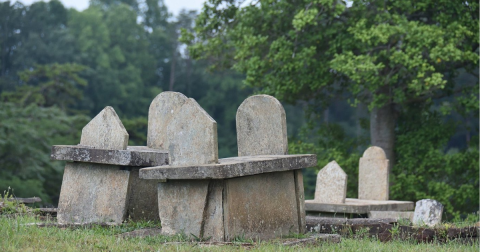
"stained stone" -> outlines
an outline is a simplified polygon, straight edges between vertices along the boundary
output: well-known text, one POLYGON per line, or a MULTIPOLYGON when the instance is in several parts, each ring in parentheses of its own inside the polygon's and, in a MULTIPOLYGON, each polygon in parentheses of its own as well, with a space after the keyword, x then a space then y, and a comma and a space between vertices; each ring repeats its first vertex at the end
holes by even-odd
POLYGON ((217 124, 215 120, 208 115, 208 114, 195 100, 190 98, 183 105, 175 116, 171 120, 167 127, 167 134, 169 143, 168 147, 170 164, 175 165, 212 164, 218 162, 217 124))
POLYGON ((375 219, 392 218, 397 219, 395 220, 402 219, 407 219, 411 221, 413 220, 414 211, 371 211, 368 213, 368 217, 371 218, 375 219))
POLYGON ((87 163, 67 163, 65 167, 58 208, 58 214, 57 219, 59 224, 108 222, 121 223, 125 219, 129 176, 129 171, 123 170, 119 170, 119 166, 87 163))
MULTIPOLYGON (((182 165, 213 164, 218 162, 217 132, 216 123, 200 106, 194 99, 188 99, 168 122, 167 131, 169 157, 171 165, 182 165)), ((162 224, 162 228, 164 233, 169 235, 183 233, 189 235, 191 234, 201 238, 205 232, 205 227, 204 214, 215 215, 215 210, 209 209, 207 198, 218 198, 209 194, 209 188, 210 180, 177 180, 158 184, 158 194, 159 214, 162 224)), ((220 235, 215 228, 208 228, 207 233, 214 235, 220 235)), ((211 202, 211 204, 215 204, 219 202, 211 202)))
MULTIPOLYGON (((124 220, 126 212, 127 198, 130 171, 120 170, 120 166, 75 162, 77 163, 68 163, 65 167, 59 200, 58 215, 58 220, 59 224, 74 223, 109 222, 120 223, 124 220)), ((106 107, 83 128, 80 144, 85 146, 89 146, 95 148, 119 150, 126 150, 128 139, 128 134, 122 124, 112 107, 106 107)))
POLYGON ((127 148, 129 136, 127 132, 115 111, 111 106, 107 106, 82 129, 82 133, 81 138, 80 145, 88 146, 101 149, 124 150, 127 148))
POLYGON ((236 117, 237 131, 238 156, 269 155, 282 155, 287 154, 288 146, 286 122, 286 117, 284 109, 280 102, 274 97, 267 95, 256 95, 248 98, 239 106, 236 117))
POLYGON ((382 148, 376 146, 372 146, 365 151, 362 158, 360 158, 359 165, 359 172, 358 195, 358 199, 375 200, 389 200, 389 161, 386 157, 385 153, 382 148))
POLYGON ((429 199, 422 199, 424 200, 417 201, 415 207, 414 216, 412 221, 414 225, 426 225, 430 227, 434 227, 436 225, 441 223, 443 210, 443 205, 439 202, 435 200, 429 199))
POLYGON ((343 170, 337 163, 336 161, 332 161, 319 171, 317 177, 316 187, 314 201, 320 203, 345 203, 347 183, 347 174, 343 170))
POLYGON ((178 112, 178 109, 189 99, 184 95, 177 92, 168 92, 163 92, 156 96, 149 107, 148 122, 147 146, 151 148, 167 150, 169 145, 168 142, 167 131, 167 127, 171 121, 178 112))
POLYGON ((181 180, 177 181, 170 181, 158 184, 158 200, 161 223, 162 223, 162 234, 171 235, 182 233, 189 235, 192 234, 198 237, 201 237, 200 232, 201 232, 203 216, 207 198, 209 180, 181 180))
POLYGON ((139 178, 139 168, 131 168, 129 180, 128 204, 127 209, 127 216, 130 220, 135 221, 160 221, 159 215, 158 204, 157 188, 158 180, 144 180, 139 178))

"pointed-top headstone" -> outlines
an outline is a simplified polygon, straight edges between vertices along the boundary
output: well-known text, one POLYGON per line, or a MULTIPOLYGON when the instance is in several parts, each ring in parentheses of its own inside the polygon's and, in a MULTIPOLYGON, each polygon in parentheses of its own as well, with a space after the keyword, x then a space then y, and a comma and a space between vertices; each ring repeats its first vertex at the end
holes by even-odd
POLYGON ((288 146, 285 110, 279 101, 274 97, 267 95, 256 95, 248 98, 239 106, 236 117, 238 152, 238 156, 267 155, 283 155, 287 154, 288 146))
POLYGON ((149 107, 148 122, 147 145, 150 148, 160 149, 167 150, 169 145, 168 142, 167 131, 167 127, 171 121, 174 116, 182 106, 188 99, 186 96, 181 93, 177 92, 173 92, 167 91, 168 92, 163 92, 156 96, 149 107))
POLYGON ((82 130, 80 145, 90 146, 90 147, 102 149, 124 150, 127 148, 129 136, 121 121, 113 108, 109 106, 107 106, 85 126, 82 130))
POLYGON ((215 120, 211 117, 208 114, 194 99, 190 98, 179 109, 175 116, 171 118, 167 128, 169 159, 171 165, 188 165, 211 164, 218 162, 217 124, 215 120))
POLYGON ((347 184, 347 174, 343 170, 337 163, 336 161, 332 161, 323 168, 318 172, 315 193, 315 202, 324 203, 345 203, 347 184))
POLYGON ((365 151, 362 158, 360 158, 359 165, 359 173, 358 196, 359 199, 372 200, 389 200, 389 161, 386 157, 384 150, 381 148, 376 146, 372 146, 365 151))

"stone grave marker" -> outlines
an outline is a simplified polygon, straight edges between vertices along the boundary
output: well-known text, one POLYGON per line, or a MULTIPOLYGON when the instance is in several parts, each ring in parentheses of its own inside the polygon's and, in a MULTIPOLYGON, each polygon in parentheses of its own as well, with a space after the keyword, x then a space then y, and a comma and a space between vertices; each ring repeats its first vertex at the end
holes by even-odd
POLYGON ((237 134, 255 142, 244 142, 239 149, 240 156, 218 160, 218 153, 216 129, 216 122, 192 99, 186 101, 167 126, 170 162, 168 166, 149 167, 140 170, 140 179, 165 180, 167 182, 158 184, 158 201, 163 233, 170 234, 186 233, 205 238, 211 237, 210 241, 222 241, 241 236, 254 239, 267 239, 305 231, 305 216, 302 177, 300 169, 316 165, 316 155, 285 155, 287 151, 286 135, 280 134, 280 140, 275 129, 287 129, 283 108, 275 98, 268 96, 253 96, 244 101, 237 112, 238 125, 249 125, 241 120, 247 120, 256 127, 237 127, 237 134), (255 138, 262 136, 262 149, 256 145, 255 138), (284 120, 278 120, 268 117, 269 113, 278 115, 284 120), (252 101, 257 107, 253 110, 244 110, 243 106, 252 107, 252 101), (263 125, 272 123, 277 125, 263 125))
MULTIPOLYGON (((225 230, 227 239, 242 235, 249 237, 264 236, 269 233, 273 236, 286 235, 290 232, 304 233, 305 229, 305 220, 304 199, 303 178, 301 170, 289 171, 263 174, 252 177, 243 177, 226 180, 225 189, 233 194, 226 199, 225 212, 230 213, 225 216, 225 230)), ((268 95, 256 95, 248 98, 239 106, 236 117, 238 150, 239 157, 244 156, 269 155, 286 155, 288 151, 288 145, 285 110, 277 99, 268 95)))
POLYGON ((172 119, 178 113, 178 109, 189 99, 186 96, 178 92, 174 92, 166 91, 167 92, 162 92, 154 98, 149 108, 148 119, 147 146, 150 148, 158 149, 167 150, 169 145, 168 142, 167 127, 172 119))
POLYGON ((443 205, 439 202, 435 200, 429 199, 422 199, 424 200, 417 201, 415 207, 414 216, 412 221, 414 225, 426 225, 430 227, 434 227, 436 225, 441 223, 443 210, 443 205))
POLYGON ((314 201, 317 203, 345 203, 346 196, 347 180, 347 174, 343 170, 337 163, 336 161, 332 161, 319 171, 317 175, 317 179, 315 193, 314 201))
MULTIPOLYGON (((72 146, 66 145, 57 145, 52 147, 51 160, 73 161, 66 164, 60 195, 57 220, 61 224, 110 222, 121 223, 125 218, 127 213, 134 220, 158 220, 158 204, 154 205, 154 215, 152 215, 152 204, 147 199, 151 193, 144 190, 143 184, 137 184, 139 167, 162 165, 168 162, 168 154, 163 151, 137 146, 127 147, 128 139, 128 134, 113 108, 107 106, 83 128, 80 144, 72 146), (131 174, 137 174, 137 180, 131 174)), ((154 198, 156 203, 156 189, 154 198)))
POLYGON ((367 149, 359 161, 359 171, 358 194, 358 198, 364 200, 380 200, 385 201, 389 199, 389 161, 386 157, 385 153, 381 147, 373 146, 367 149))
MULTIPOLYGON (((121 223, 125 217, 126 211, 126 197, 128 188, 129 172, 125 170, 119 170, 119 166, 87 163, 67 163, 64 173, 59 202, 57 219, 59 223, 79 223, 102 222, 112 222, 121 223)), ((80 145, 103 149, 126 150, 129 135, 112 107, 106 107, 83 128, 80 145)))
MULTIPOLYGON (((168 122, 167 129, 169 157, 171 165, 214 164, 218 162, 217 132, 216 123, 200 106, 194 99, 187 99, 168 122)), ((159 213, 162 224, 162 229, 165 234, 176 234, 180 233, 191 234, 200 237, 204 235, 204 231, 202 227, 204 216, 204 210, 207 203, 207 196, 209 188, 209 180, 181 180, 179 181, 170 181, 158 184, 158 197, 159 213)), ((173 98, 168 101, 176 104, 179 102, 173 98)), ((165 103, 166 108, 176 106, 165 103)), ((214 215, 210 218, 220 218, 214 215)), ((176 95, 177 98, 181 96, 176 95)))

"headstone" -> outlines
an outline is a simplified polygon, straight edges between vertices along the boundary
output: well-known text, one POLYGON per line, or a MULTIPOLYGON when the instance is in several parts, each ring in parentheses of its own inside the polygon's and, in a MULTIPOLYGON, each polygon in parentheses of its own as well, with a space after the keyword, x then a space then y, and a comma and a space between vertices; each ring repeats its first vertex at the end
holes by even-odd
POLYGON ((167 150, 168 146, 167 127, 172 119, 178 113, 178 109, 189 99, 184 95, 177 92, 168 92, 163 92, 156 96, 152 102, 149 108, 148 121, 147 144, 148 147, 151 148, 167 150))
MULTIPOLYGON (((67 163, 65 170, 60 194, 58 215, 57 219, 60 224, 67 223, 77 223, 110 222, 120 223, 124 220, 126 212, 129 172, 125 170, 119 170, 119 166, 90 163, 67 163)), ((128 142, 128 134, 113 108, 107 106, 83 128, 80 144, 95 148, 125 150, 128 142)))
POLYGON ((178 109, 178 113, 170 121, 167 128, 169 159, 171 165, 183 165, 208 164, 217 163, 218 159, 217 122, 194 100, 190 98, 184 103, 182 107, 178 109))
POLYGON ((127 148, 129 136, 127 132, 115 111, 111 106, 107 106, 82 129, 82 133, 81 138, 80 145, 88 146, 101 149, 105 149, 124 150, 127 148))
MULTIPOLYGON (((213 164, 218 162, 217 129, 216 123, 200 106, 194 99, 188 99, 177 111, 173 117, 168 121, 167 130, 168 147, 170 161, 169 165, 213 164)), ((158 197, 159 213, 162 224, 163 233, 170 235, 180 233, 191 234, 201 238, 206 231, 202 228, 209 189, 210 180, 177 180, 158 184, 158 197)), ((219 214, 210 218, 222 218, 219 210, 219 214)))
POLYGON ((422 225, 426 225, 430 227, 434 227, 436 225, 441 223, 442 216, 443 210, 443 205, 439 202, 435 200, 429 199, 424 199, 416 202, 414 214, 413 219, 413 224, 421 226, 422 225))
POLYGON ((373 146, 368 148, 360 159, 359 164, 358 198, 368 200, 382 200, 384 201, 389 199, 389 161, 386 157, 385 153, 381 147, 373 146))
MULTIPOLYGON (((225 238, 229 239, 243 235, 248 238, 257 238, 266 239, 291 233, 303 233, 305 228, 305 220, 303 182, 301 170, 271 173, 225 180, 225 191, 229 193, 224 202, 225 216, 225 238)), ((266 95, 256 95, 248 98, 239 106, 236 117, 238 150, 238 156, 273 155, 285 155, 288 151, 288 146, 285 111, 282 105, 276 98, 266 95)))
POLYGON ((347 184, 347 174, 343 170, 337 163, 336 161, 332 161, 323 168, 318 172, 315 193, 314 201, 320 203, 334 203, 336 204, 345 203, 347 184))
POLYGON ((285 155, 288 151, 288 144, 286 122, 286 117, 284 109, 280 102, 274 97, 267 95, 256 95, 248 98, 240 105, 237 111, 236 121, 237 129, 238 156, 265 155, 285 155))

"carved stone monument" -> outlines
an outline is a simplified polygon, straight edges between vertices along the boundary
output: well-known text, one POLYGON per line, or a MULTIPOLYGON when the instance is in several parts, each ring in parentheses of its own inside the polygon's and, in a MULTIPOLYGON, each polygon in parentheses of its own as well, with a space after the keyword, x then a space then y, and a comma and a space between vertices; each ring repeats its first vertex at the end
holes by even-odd
POLYGON ((358 199, 371 200, 381 200, 385 201, 389 199, 389 161, 386 157, 385 153, 381 147, 372 146, 365 151, 362 158, 359 161, 359 171, 358 194, 358 199))
POLYGON ((317 175, 317 179, 315 193, 315 201, 319 203, 345 203, 347 186, 347 174, 343 170, 337 163, 336 161, 332 161, 319 171, 317 175))

